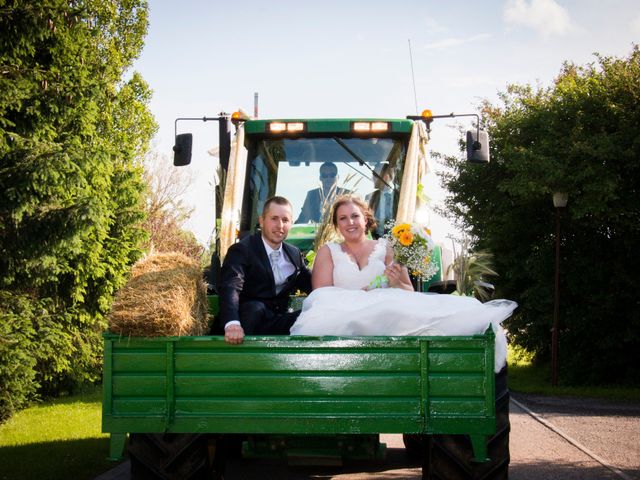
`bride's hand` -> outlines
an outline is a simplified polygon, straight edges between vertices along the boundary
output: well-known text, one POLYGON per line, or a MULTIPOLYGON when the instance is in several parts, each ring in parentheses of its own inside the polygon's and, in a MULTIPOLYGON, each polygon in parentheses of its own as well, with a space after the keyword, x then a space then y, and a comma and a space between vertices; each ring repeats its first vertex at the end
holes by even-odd
POLYGON ((395 288, 400 288, 408 290, 413 290, 410 281, 406 267, 403 266, 392 261, 386 268, 384 273, 387 277, 389 281, 389 286, 395 288))
POLYGON ((402 266, 392 261, 386 268, 384 273, 389 281, 389 285, 393 287, 397 287, 398 282, 400 281, 400 277, 402 272, 402 266))

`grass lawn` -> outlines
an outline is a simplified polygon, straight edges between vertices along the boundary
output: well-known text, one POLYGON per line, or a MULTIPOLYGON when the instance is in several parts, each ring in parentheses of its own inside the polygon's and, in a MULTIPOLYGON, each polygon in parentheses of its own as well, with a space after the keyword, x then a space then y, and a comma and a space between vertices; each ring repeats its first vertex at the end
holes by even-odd
POLYGON ((108 450, 108 435, 101 433, 101 389, 97 388, 87 393, 34 405, 18 413, 7 422, 0 427, 0 480, 57 480, 90 480, 118 464, 107 460, 108 450))
POLYGON ((551 387, 551 368, 549 364, 535 365, 531 362, 530 356, 525 352, 510 347, 508 359, 508 382, 510 390, 516 392, 538 394, 554 396, 566 396, 600 398, 611 400, 640 402, 640 388, 613 385, 607 386, 565 386, 559 381, 558 387, 551 387))

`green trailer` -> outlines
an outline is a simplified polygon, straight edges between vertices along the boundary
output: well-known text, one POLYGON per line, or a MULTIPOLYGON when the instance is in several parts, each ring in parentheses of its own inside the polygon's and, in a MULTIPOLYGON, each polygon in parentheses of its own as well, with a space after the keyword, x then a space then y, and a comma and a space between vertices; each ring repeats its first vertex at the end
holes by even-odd
MULTIPOLYGON (((343 448, 375 459, 381 451, 378 433, 404 433, 407 450, 422 457, 425 479, 507 479, 509 459, 509 429, 506 369, 494 375, 494 333, 490 331, 469 337, 247 337, 242 345, 228 345, 218 336, 143 338, 105 336, 103 430, 111 434, 111 458, 122 458, 127 433, 130 437, 128 448, 133 478, 210 478, 213 466, 220 470, 221 447, 235 434, 246 434, 255 454, 263 439, 281 439, 288 462, 299 454, 327 458, 343 455, 343 448)), ((214 295, 225 250, 238 238, 255 232, 264 201, 272 195, 286 196, 299 209, 308 190, 318 187, 319 167, 328 161, 337 167, 340 187, 366 199, 381 179, 392 193, 392 211, 379 222, 417 218, 426 205, 418 205, 418 186, 428 169, 424 152, 432 119, 456 115, 435 116, 426 110, 423 116, 400 119, 296 119, 254 120, 222 114, 217 118, 176 119, 175 166, 190 164, 192 134, 177 134, 177 120, 218 120, 220 183, 216 185, 216 198, 225 200, 216 204, 216 246, 207 280, 214 295), (393 174, 386 181, 377 173, 383 165, 393 174), (232 124, 237 129, 233 142, 231 136, 232 124)), ((313 248, 323 223, 321 218, 309 220, 301 218, 291 230, 289 240, 305 251, 313 248)), ((468 161, 481 163, 489 161, 487 136, 478 129, 467 134, 468 161)), ((416 288, 429 286, 416 280, 416 288)))
POLYGON ((114 458, 122 457, 126 433, 182 433, 219 435, 227 433, 333 435, 396 433, 421 435, 466 434, 471 439, 475 462, 487 461, 487 438, 496 433, 494 358, 494 335, 490 328, 484 335, 458 337, 250 337, 241 345, 230 345, 218 336, 143 338, 125 338, 105 334, 104 368, 103 431, 111 434, 110 454, 114 458))

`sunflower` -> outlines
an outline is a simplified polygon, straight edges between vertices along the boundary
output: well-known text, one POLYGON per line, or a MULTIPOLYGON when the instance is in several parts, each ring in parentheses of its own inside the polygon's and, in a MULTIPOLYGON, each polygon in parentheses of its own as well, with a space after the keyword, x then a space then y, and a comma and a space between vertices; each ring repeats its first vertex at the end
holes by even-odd
POLYGON ((406 231, 410 231, 410 225, 406 223, 402 223, 404 224, 399 224, 393 227, 392 232, 392 233, 396 238, 400 238, 401 234, 406 231))
POLYGON ((401 232, 398 240, 402 245, 407 247, 411 245, 412 244, 414 239, 414 235, 409 231, 405 231, 401 232))

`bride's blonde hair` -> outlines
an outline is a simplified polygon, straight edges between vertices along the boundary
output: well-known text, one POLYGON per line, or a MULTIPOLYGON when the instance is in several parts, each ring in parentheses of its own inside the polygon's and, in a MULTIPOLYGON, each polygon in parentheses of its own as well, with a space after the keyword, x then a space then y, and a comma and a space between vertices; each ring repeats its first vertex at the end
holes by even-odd
POLYGON ((365 226, 367 233, 373 230, 377 227, 377 222, 372 211, 367 204, 360 197, 349 194, 344 194, 337 197, 332 206, 331 213, 331 218, 332 224, 336 230, 338 230, 337 211, 339 207, 345 204, 351 203, 357 206, 363 214, 365 218, 365 226))

